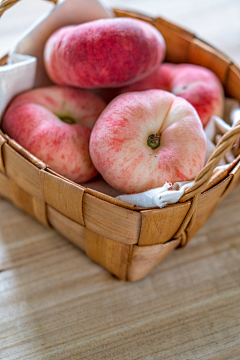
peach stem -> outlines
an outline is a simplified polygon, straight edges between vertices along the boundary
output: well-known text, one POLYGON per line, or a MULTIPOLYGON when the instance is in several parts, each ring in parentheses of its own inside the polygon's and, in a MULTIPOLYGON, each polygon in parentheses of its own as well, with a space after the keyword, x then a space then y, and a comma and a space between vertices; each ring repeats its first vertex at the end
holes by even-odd
POLYGON ((72 118, 65 116, 61 117, 59 116, 60 119, 64 122, 68 124, 75 124, 76 123, 72 118))
POLYGON ((160 146, 160 141, 161 135, 159 134, 152 134, 150 135, 149 136, 147 141, 147 145, 153 150, 160 146))

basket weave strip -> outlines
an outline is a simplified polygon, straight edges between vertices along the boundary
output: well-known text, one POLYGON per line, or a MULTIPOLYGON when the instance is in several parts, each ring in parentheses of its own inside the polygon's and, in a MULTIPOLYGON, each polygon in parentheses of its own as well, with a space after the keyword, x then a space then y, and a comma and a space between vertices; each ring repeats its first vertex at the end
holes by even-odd
MULTIPOLYGON (((20 0, 3 0, 0 5, 0 18, 6 10, 10 8, 20 0)), ((50 1, 56 4, 58 0, 48 0, 46 1, 50 1)))
POLYGON ((5 137, 8 143, 16 152, 22 156, 31 163, 40 169, 46 169, 47 167, 47 165, 43 162, 35 157, 28 151, 21 146, 14 140, 9 138, 9 136, 5 135, 5 137))
POLYGON ((194 196, 194 197, 190 208, 185 218, 180 227, 176 233, 173 238, 176 239, 180 237, 181 236, 182 238, 181 243, 181 247, 185 246, 186 245, 188 240, 186 230, 191 228, 191 227, 194 223, 195 222, 196 214, 200 192, 194 196))
POLYGON ((141 211, 141 228, 140 235, 138 241, 138 245, 143 245, 143 246, 166 242, 170 240, 176 233, 180 227, 189 210, 191 205, 191 201, 186 201, 188 202, 174 204, 170 206, 159 209, 145 210, 141 211))
POLYGON ((232 62, 227 56, 211 46, 201 39, 200 40, 197 36, 193 39, 192 39, 188 54, 188 62, 198 65, 204 66, 216 73, 222 84, 226 84, 226 78, 228 77, 229 67, 231 66, 232 62))
POLYGON ((132 256, 130 262, 127 267, 127 275, 126 280, 132 281, 136 281, 142 278, 147 274, 165 257, 173 250, 178 247, 181 241, 181 238, 173 240, 163 244, 158 244, 147 246, 142 246, 134 245, 132 251, 132 256))
POLYGON ((6 65, 7 63, 8 55, 9 54, 5 55, 1 58, 0 59, 0 66, 6 65))
POLYGON ((7 141, 4 137, 0 137, 0 172, 4 173, 5 171, 5 167, 3 161, 3 156, 2 152, 3 146, 7 141))
POLYGON ((239 81, 240 75, 240 67, 235 64, 232 63, 229 67, 229 69, 227 79, 225 83, 226 90, 229 97, 236 98, 239 102, 240 100, 239 81))
POLYGON ((85 227, 65 216, 61 213, 49 205, 47 205, 47 216, 49 223, 53 228, 73 243, 79 248, 84 251, 86 252, 85 245, 85 227))

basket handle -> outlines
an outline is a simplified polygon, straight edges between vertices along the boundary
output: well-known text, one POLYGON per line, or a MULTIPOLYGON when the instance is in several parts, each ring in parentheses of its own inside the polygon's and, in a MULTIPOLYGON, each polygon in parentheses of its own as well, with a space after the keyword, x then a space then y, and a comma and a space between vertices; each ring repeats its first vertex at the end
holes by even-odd
MULTIPOLYGON (((20 0, 3 0, 0 5, 0 18, 4 12, 11 7, 20 0)), ((56 4, 58 0, 48 0, 46 1, 50 1, 56 4)))
POLYGON ((179 239, 180 243, 179 247, 185 247, 189 240, 188 236, 188 232, 194 224, 196 217, 198 202, 201 193, 204 189, 210 179, 215 168, 219 162, 223 157, 232 147, 235 141, 240 135, 240 122, 234 126, 228 132, 223 135, 209 159, 206 164, 196 177, 193 185, 187 189, 185 191, 184 195, 180 198, 179 202, 184 202, 188 200, 192 199, 191 205, 180 227, 173 237, 173 239, 179 239))
POLYGON ((187 189, 186 189, 184 194, 179 201, 184 202, 192 198, 198 194, 200 195, 202 191, 205 187, 210 179, 212 175, 214 170, 220 161, 224 156, 232 147, 235 141, 240 135, 240 122, 234 126, 226 133, 222 137, 218 143, 214 151, 203 168, 196 177, 193 185, 187 189))

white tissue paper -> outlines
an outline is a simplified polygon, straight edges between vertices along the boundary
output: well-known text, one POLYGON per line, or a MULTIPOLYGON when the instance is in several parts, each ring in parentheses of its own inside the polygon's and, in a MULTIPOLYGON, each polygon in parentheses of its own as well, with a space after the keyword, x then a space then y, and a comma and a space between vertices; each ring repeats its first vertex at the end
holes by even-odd
POLYGON ((161 187, 149 190, 138 194, 122 195, 118 196, 117 198, 122 200, 128 202, 135 204, 136 206, 149 208, 153 207, 157 207, 162 208, 167 205, 177 203, 178 201, 184 193, 185 189, 193 185, 194 181, 189 182, 177 182, 173 184, 167 182, 161 187))

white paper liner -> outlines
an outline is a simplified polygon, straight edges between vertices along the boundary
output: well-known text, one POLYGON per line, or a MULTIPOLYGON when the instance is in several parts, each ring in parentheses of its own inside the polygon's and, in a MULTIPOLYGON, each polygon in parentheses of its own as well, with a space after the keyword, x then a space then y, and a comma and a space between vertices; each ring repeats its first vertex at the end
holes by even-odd
MULTIPOLYGON (((47 76, 43 65, 42 56, 44 45, 48 37, 56 30, 63 26, 70 25, 74 25, 101 18, 105 18, 113 16, 112 11, 104 6, 98 0, 61 0, 55 8, 38 20, 22 35, 9 52, 8 64, 0 67, 0 123, 4 111, 7 105, 15 95, 35 87, 49 86, 51 82, 47 76)), ((194 181, 184 182, 178 182, 174 184, 166 183, 161 187, 137 194, 127 195, 118 195, 120 192, 114 189, 101 178, 97 178, 87 183, 82 185, 110 195, 122 200, 135 204, 141 207, 163 207, 167 205, 177 203, 183 194, 186 188, 192 185, 194 181)), ((227 122, 216 116, 212 117, 205 130, 207 137, 207 149, 205 163, 214 150, 217 142, 221 136, 240 120, 240 105, 237 100, 230 99, 226 99, 224 117, 227 122)), ((232 151, 228 153, 215 170, 222 168, 226 168, 239 151, 239 140, 238 138, 232 151)))
POLYGON ((172 184, 167 182, 161 187, 149 190, 145 192, 134 194, 117 196, 117 198, 122 200, 128 202, 132 203, 139 207, 157 207, 162 208, 167 205, 173 204, 178 202, 178 201, 184 193, 185 189, 193 185, 194 181, 190 182, 178 182, 174 183, 175 191, 172 184))

